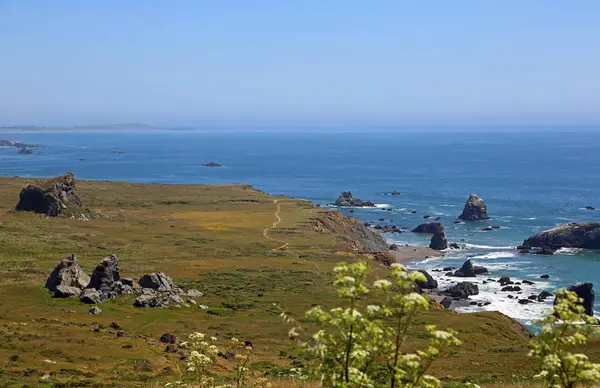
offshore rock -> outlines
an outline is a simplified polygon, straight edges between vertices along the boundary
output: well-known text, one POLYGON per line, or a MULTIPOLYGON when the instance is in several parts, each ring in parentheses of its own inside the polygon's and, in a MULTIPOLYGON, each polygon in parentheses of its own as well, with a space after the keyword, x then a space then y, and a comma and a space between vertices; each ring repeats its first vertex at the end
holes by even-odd
POLYGON ((543 231, 532 236, 523 242, 523 246, 527 248, 540 248, 543 250, 557 250, 561 248, 600 249, 600 222, 572 222, 574 223, 563 224, 549 230, 543 231))
POLYGON ((334 203, 336 206, 347 207, 374 207, 375 205, 372 201, 363 201, 357 198, 353 198, 352 193, 349 191, 342 193, 336 200, 334 203))
POLYGON ((487 213, 487 209, 486 205, 482 199, 475 194, 471 194, 469 199, 467 201, 459 218, 466 221, 481 220, 485 220, 489 219, 487 213))

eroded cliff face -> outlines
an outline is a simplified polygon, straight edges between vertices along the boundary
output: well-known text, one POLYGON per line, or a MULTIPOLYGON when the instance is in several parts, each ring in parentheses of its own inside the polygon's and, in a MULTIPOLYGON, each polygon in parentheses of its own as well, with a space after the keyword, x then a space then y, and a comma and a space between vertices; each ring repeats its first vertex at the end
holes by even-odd
POLYGON ((383 238, 378 234, 369 229, 358 220, 354 218, 343 215, 336 211, 333 211, 324 213, 315 220, 315 228, 318 232, 335 234, 351 249, 357 252, 364 253, 377 253, 389 251, 387 244, 383 238))

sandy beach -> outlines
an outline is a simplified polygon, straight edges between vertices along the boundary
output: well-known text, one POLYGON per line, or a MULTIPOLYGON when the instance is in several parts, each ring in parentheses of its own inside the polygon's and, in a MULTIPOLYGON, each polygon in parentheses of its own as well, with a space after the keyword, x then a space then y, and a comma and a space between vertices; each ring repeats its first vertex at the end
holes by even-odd
POLYGON ((427 247, 417 246, 398 246, 398 249, 393 251, 392 252, 396 258, 396 262, 400 263, 404 263, 412 261, 418 261, 423 260, 430 257, 439 257, 443 256, 443 253, 439 251, 436 251, 427 247))

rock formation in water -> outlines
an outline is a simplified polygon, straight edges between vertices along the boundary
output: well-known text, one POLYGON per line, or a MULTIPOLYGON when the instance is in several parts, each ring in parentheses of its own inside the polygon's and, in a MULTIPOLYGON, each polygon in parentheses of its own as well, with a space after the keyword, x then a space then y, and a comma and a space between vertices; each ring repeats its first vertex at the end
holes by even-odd
POLYGON ((33 148, 41 146, 38 144, 29 144, 17 141, 11 140, 0 140, 0 148, 33 148))
POLYGON ((443 293, 441 294, 450 296, 454 298, 462 299, 466 299, 470 296, 479 294, 478 286, 470 282, 461 282, 441 292, 443 293))
POLYGON ((57 216, 62 215, 79 216, 85 213, 90 213, 84 207, 77 193, 75 179, 73 173, 70 172, 50 180, 28 186, 21 190, 19 202, 16 206, 16 210, 27 211, 32 211, 50 216, 57 216))
MULTIPOLYGON (((582 304, 585 310, 585 314, 593 317, 593 310, 594 306, 595 294, 593 290, 593 283, 576 283, 568 288, 567 291, 570 291, 576 293, 578 297, 583 300, 582 304)), ((553 301, 556 305, 558 297, 553 301)))
POLYGON ((443 250, 448 248, 448 243, 446 237, 444 226, 442 224, 438 223, 430 242, 430 248, 436 250, 443 250))
POLYGON ((591 222, 587 223, 581 222, 574 222, 560 225, 555 228, 538 233, 525 240, 522 246, 527 249, 538 248, 549 250, 555 250, 564 248, 600 249, 600 222, 591 222))
POLYGON ((335 200, 334 205, 342 207, 374 207, 375 205, 372 201, 363 201, 357 198, 353 198, 352 193, 349 191, 343 193, 335 200))
POLYGON ((481 220, 485 220, 489 219, 487 213, 487 209, 486 205, 482 199, 475 194, 471 194, 469 199, 467 201, 459 218, 466 221, 481 220))
POLYGON ((472 264, 470 259, 468 259, 463 263, 462 267, 454 272, 453 276, 462 277, 475 277, 476 275, 475 273, 473 264, 472 264))
POLYGON ((83 271, 79 265, 77 257, 75 254, 71 254, 62 260, 52 272, 47 279, 45 286, 49 291, 53 292, 55 297, 60 297, 79 296, 81 292, 90 282, 90 277, 83 271))
POLYGON ((427 223, 424 223, 419 225, 410 232, 416 233, 433 234, 437 232, 440 226, 443 228, 443 226, 438 222, 431 222, 427 223))

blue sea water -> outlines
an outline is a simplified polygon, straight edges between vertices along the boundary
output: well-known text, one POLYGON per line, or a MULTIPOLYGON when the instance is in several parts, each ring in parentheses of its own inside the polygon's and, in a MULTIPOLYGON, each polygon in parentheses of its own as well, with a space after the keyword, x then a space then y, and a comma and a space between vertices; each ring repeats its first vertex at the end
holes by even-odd
MULTIPOLYGON (((171 183, 248 183, 268 193, 306 198, 324 206, 333 201, 342 191, 351 190, 354 196, 380 204, 376 209, 341 210, 363 221, 394 224, 411 228, 424 221, 423 215, 439 216, 446 227, 449 241, 466 243, 469 249, 449 252, 446 257, 409 265, 429 269, 461 265, 467 256, 477 264, 489 267, 491 279, 506 276, 536 281, 534 286, 521 286, 524 290, 521 297, 585 280, 600 285, 600 254, 592 252, 562 251, 551 257, 519 254, 514 248, 531 234, 569 221, 599 221, 600 211, 584 210, 585 205, 600 207, 600 135, 594 132, 565 133, 551 132, 509 133, 300 133, 174 131, 129 132, 71 132, 1 133, 0 138, 42 144, 39 155, 17 155, 15 149, 0 149, 0 174, 11 176, 50 177, 72 170, 81 179, 116 180, 171 183), (458 225, 453 224, 470 193, 476 193, 486 201, 491 220, 458 225), (200 166, 209 161, 222 162, 223 168, 209 168, 200 166), (481 230, 489 224, 503 227, 488 233, 481 230), (550 274, 549 281, 539 279, 541 274, 550 274), (401 191, 399 196, 387 195, 392 191, 401 191)), ((538 317, 551 302, 520 305, 492 283, 482 284, 483 278, 478 278, 481 294, 475 299, 493 302, 488 306, 463 308, 467 311, 480 309, 499 310, 526 323, 538 317)), ((428 245, 428 237, 410 233, 385 235, 392 242, 428 245)), ((439 277, 443 285, 450 280, 439 277)))

